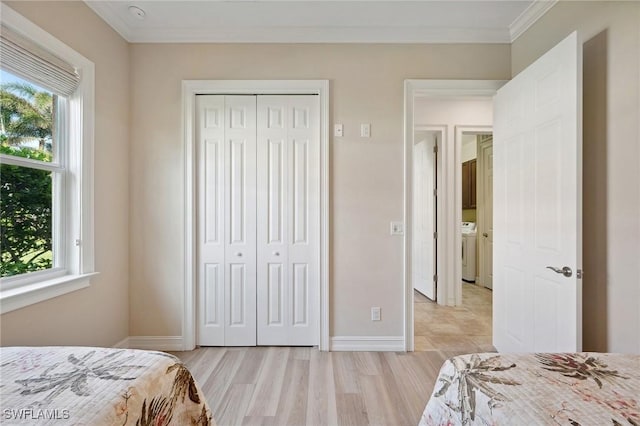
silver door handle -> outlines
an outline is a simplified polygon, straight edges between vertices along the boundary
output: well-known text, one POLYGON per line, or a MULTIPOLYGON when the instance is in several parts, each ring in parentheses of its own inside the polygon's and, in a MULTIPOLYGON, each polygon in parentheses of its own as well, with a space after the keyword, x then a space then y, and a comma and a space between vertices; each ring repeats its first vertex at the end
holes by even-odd
POLYGON ((236 255, 238 257, 242 257, 242 253, 241 252, 237 252, 236 255))
POLYGON ((565 266, 561 268, 559 268, 551 266, 547 266, 547 269, 550 269, 559 274, 563 274, 566 277, 571 277, 572 275, 572 269, 567 266, 565 266))
POLYGON ((483 233, 483 237, 486 237, 484 238, 488 237, 488 233, 483 233))
POLYGON ((273 252, 273 253, 275 256, 279 256, 280 254, 280 253, 276 251, 277 252, 273 252))

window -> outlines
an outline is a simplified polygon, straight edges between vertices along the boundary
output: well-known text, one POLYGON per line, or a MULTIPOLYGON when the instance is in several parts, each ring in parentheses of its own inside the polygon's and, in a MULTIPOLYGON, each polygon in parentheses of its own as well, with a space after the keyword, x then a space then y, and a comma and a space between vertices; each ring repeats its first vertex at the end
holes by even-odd
POLYGON ((5 5, 0 3, 2 20, 0 31, 0 303, 0 312, 3 313, 89 286, 89 276, 94 275, 93 254, 93 100, 94 66, 91 62, 5 5))
POLYGON ((40 270, 59 270, 65 263, 59 240, 64 231, 60 225, 62 214, 61 202, 64 198, 65 158, 59 154, 61 144, 67 142, 63 131, 66 121, 66 98, 60 96, 5 71, 0 68, 0 153, 2 160, 0 167, 0 277, 16 276, 40 270))

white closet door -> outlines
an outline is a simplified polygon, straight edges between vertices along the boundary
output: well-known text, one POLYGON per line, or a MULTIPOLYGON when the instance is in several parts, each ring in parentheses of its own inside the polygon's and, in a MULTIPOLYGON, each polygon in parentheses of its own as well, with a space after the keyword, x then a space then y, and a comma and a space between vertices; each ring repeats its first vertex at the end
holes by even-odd
POLYGON ((215 346, 252 346, 256 344, 256 158, 256 101, 254 96, 227 96, 208 95, 197 97, 198 120, 196 124, 199 146, 199 231, 199 277, 199 344, 215 346))
POLYGON ((225 346, 256 346, 256 100, 254 96, 225 96, 225 111, 226 175, 228 183, 225 187, 225 237, 226 241, 225 254, 226 275, 225 280, 226 329, 225 336, 225 346))
POLYGON ((258 345, 317 345, 319 242, 319 131, 319 102, 317 96, 258 96, 258 186, 258 286, 257 291, 258 345))
POLYGON ((196 96, 196 128, 198 168, 198 293, 198 344, 206 346, 223 346, 225 334, 224 304, 225 268, 224 198, 225 142, 224 96, 196 96))

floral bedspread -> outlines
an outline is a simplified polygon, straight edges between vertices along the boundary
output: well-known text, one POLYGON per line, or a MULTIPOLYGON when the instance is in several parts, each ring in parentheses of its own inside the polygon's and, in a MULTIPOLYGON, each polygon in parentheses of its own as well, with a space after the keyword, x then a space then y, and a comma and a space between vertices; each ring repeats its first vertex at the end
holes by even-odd
POLYGON ((0 423, 9 425, 18 424, 42 425, 47 424, 64 425, 214 425, 211 413, 201 391, 188 370, 176 357, 162 352, 84 347, 0 347, 0 423))
POLYGON ((602 353, 515 354, 484 353, 459 356, 447 360, 441 369, 431 397, 426 406, 420 422, 420 426, 433 425, 610 425, 640 425, 640 355, 629 355, 602 353))

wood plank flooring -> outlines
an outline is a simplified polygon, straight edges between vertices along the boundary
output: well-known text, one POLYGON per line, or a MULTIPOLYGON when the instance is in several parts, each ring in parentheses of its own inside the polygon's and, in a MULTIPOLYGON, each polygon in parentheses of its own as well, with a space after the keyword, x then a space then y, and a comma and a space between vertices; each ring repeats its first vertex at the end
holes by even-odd
POLYGON ((469 284, 463 284, 463 305, 455 308, 439 306, 417 293, 415 297, 415 353, 380 352, 320 352, 314 348, 266 347, 238 348, 199 348, 193 351, 174 353, 186 364, 201 387, 219 425, 265 425, 270 426, 315 425, 417 425, 425 405, 432 392, 440 367, 447 358, 464 353, 493 351, 491 344, 491 291, 469 284))
POLYGON ((431 393, 439 370, 445 359, 465 351, 431 351, 407 353, 385 352, 320 352, 315 348, 256 347, 252 348, 199 348, 193 351, 174 353, 188 366, 210 405, 218 425, 269 425, 276 426, 299 425, 416 425, 431 393))

